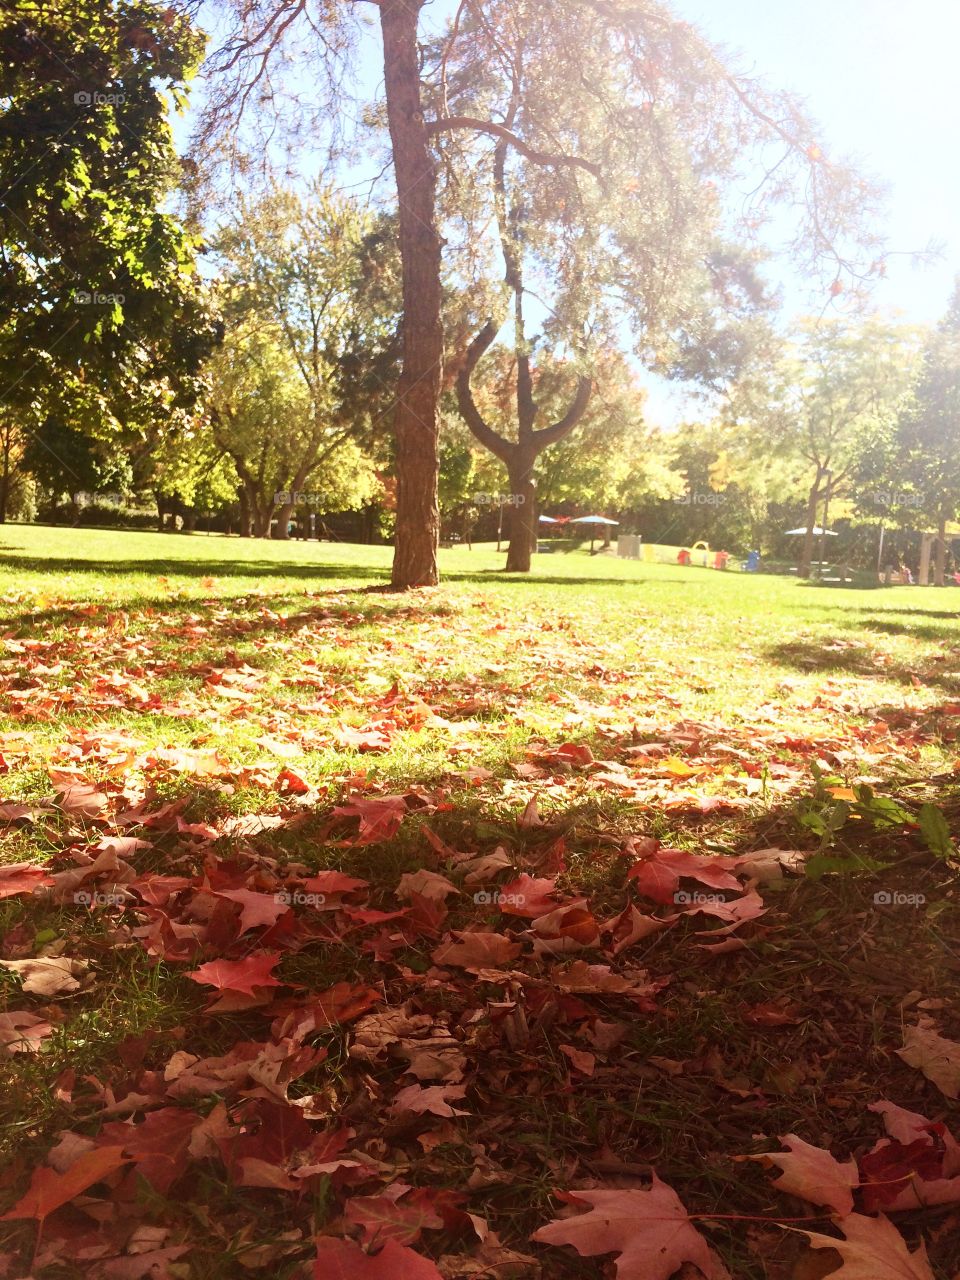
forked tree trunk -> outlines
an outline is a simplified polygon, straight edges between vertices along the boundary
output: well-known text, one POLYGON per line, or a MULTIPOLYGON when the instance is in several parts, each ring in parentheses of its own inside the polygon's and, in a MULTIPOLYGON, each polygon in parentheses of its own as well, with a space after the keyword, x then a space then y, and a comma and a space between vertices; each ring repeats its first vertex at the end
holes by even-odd
POLYGON ((397 468, 397 511, 392 583, 398 589, 432 585, 438 581, 437 554, 439 535, 439 514, 437 498, 439 413, 443 355, 441 308, 441 244, 436 223, 436 174, 424 121, 420 93, 418 19, 424 0, 380 0, 379 9, 384 51, 385 93, 398 197, 398 215, 403 294, 403 357, 394 416, 397 468))

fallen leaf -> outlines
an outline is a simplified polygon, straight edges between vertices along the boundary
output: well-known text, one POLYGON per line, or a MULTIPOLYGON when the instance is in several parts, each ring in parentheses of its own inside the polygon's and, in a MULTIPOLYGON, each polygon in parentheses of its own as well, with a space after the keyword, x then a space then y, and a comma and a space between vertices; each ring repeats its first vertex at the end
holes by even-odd
POLYGON ((457 894, 461 891, 445 877, 436 873, 423 869, 402 875, 396 890, 396 896, 401 900, 408 900, 415 894, 434 902, 441 902, 452 893, 457 894))
POLYGON ((413 1084, 401 1090, 394 1100, 390 1110, 398 1113, 406 1111, 421 1114, 429 1113, 444 1117, 470 1114, 466 1111, 450 1107, 450 1099, 460 1100, 465 1096, 466 1087, 461 1085, 440 1085, 423 1087, 417 1084, 413 1084))
POLYGON ((62 1174, 43 1165, 34 1170, 29 1188, 22 1198, 9 1210, 0 1216, 0 1220, 28 1219, 34 1218, 41 1222, 51 1213, 96 1183, 111 1175, 129 1161, 121 1146, 108 1146, 84 1153, 62 1174))
POLYGON ((913 1255, 909 1253, 905 1240, 887 1218, 881 1216, 876 1218, 852 1214, 841 1219, 837 1226, 843 1231, 845 1239, 840 1239, 813 1232, 805 1232, 814 1248, 831 1248, 839 1252, 844 1264, 829 1275, 837 1280, 935 1280, 923 1243, 913 1255))
POLYGON ((772 1184, 782 1191, 797 1196, 814 1204, 827 1206, 841 1216, 849 1215, 853 1208, 853 1191, 860 1184, 856 1162, 852 1158, 842 1165, 826 1150, 807 1143, 796 1135, 788 1134, 779 1139, 790 1153, 767 1153, 749 1158, 778 1165, 783 1172, 772 1184))
POLYGON ((32 894, 39 886, 53 884, 53 879, 42 867, 26 862, 0 865, 0 899, 22 894, 32 894))
POLYGON ((535 1232, 531 1239, 545 1244, 573 1246, 581 1256, 590 1257, 611 1252, 617 1252, 616 1280, 670 1280, 683 1264, 691 1263, 699 1268, 706 1280, 730 1280, 729 1273, 694 1225, 676 1193, 654 1174, 650 1189, 589 1190, 566 1193, 563 1197, 569 1204, 590 1206, 587 1212, 548 1224, 535 1232))
POLYGON ((594 1073, 596 1060, 594 1055, 586 1051, 578 1049, 574 1046, 566 1044, 559 1044, 558 1048, 564 1053, 576 1070, 587 1076, 592 1076, 594 1073))
POLYGON ((481 932, 458 932, 453 935, 456 941, 450 940, 443 942, 430 956, 436 965, 452 965, 468 969, 476 967, 494 967, 512 962, 523 950, 520 944, 512 941, 504 934, 481 932))
POLYGON ((402 1245, 414 1244, 425 1229, 441 1229, 444 1225, 443 1219, 432 1204, 429 1192, 423 1189, 414 1190, 403 1184, 394 1184, 381 1195, 354 1197, 347 1202, 344 1214, 346 1220, 362 1229, 364 1243, 381 1245, 388 1239, 402 1245))
POLYGON ((64 958, 52 958, 39 957, 13 961, 0 961, 0 966, 20 976, 23 991, 44 996, 69 994, 80 989, 81 980, 88 970, 88 962, 64 958))
POLYGON ((906 1063, 918 1069, 948 1098, 957 1099, 960 1094, 960 1044, 943 1038, 931 1025, 920 1025, 906 1028, 904 1035, 904 1046, 896 1052, 906 1063))
POLYGON ((199 984, 209 985, 221 990, 253 995, 256 987, 276 987, 282 985, 271 973, 279 960, 279 952, 262 951, 234 961, 218 959, 203 964, 196 970, 184 974, 199 984))
POLYGON ((28 1011, 0 1012, 0 1053, 8 1056, 20 1052, 35 1052, 39 1051, 41 1041, 53 1033, 53 1027, 49 1022, 28 1011))

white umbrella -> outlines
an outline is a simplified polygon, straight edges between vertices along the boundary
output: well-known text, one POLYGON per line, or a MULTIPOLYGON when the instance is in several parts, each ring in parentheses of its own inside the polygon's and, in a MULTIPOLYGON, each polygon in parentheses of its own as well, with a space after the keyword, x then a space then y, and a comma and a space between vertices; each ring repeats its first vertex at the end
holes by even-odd
MULTIPOLYGON (((599 515, 591 515, 588 516, 576 518, 570 523, 582 523, 594 526, 600 525, 605 526, 612 526, 620 524, 616 521, 599 515)), ((591 553, 594 549, 595 535, 595 529, 591 528, 591 553)))
MULTIPOLYGON (((812 532, 815 537, 830 536, 840 536, 836 531, 826 530, 819 526, 814 526, 812 532)), ((805 536, 808 531, 805 527, 785 531, 786 536, 805 536)))
POLYGON ((556 524, 560 522, 554 518, 544 515, 539 515, 539 522, 549 524, 556 524))

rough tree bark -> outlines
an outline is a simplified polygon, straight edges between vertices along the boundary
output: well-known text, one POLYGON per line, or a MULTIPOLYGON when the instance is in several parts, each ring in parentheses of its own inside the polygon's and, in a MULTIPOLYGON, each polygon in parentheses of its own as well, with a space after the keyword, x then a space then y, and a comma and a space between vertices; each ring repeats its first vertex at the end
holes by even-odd
POLYGON ((398 215, 403 294, 402 361, 394 413, 397 475, 397 506, 392 585, 399 590, 438 583, 437 551, 439 535, 437 484, 439 469, 439 400, 442 378, 443 350, 441 271, 441 242, 436 222, 436 171, 422 109, 417 21, 425 0, 380 0, 379 7, 383 43, 385 93, 398 196, 398 215))
POLYGON ((13 428, 9 422, 4 424, 0 431, 2 435, 2 473, 0 473, 0 524, 6 524, 8 510, 10 489, 11 471, 11 460, 13 428))
POLYGON ((276 520, 276 527, 271 536, 276 540, 289 540, 289 535, 288 528, 294 508, 294 504, 291 502, 280 505, 277 509, 276 520))

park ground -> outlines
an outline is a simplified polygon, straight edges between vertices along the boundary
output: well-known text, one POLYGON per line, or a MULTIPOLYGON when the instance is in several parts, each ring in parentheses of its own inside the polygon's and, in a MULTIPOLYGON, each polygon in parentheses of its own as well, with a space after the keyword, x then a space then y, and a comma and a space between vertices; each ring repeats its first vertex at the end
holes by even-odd
MULTIPOLYGON (((441 552, 442 586, 403 596, 382 591, 390 549, 4 526, 0 541, 0 1053, 0 1277, 165 1277, 598 1277, 612 1275, 615 1243, 589 1257, 532 1235, 572 1209, 565 1193, 646 1189, 654 1173, 677 1194, 713 1253, 738 1280, 813 1280, 840 1266, 833 1249, 813 1249, 795 1226, 835 1235, 828 1207, 773 1185, 782 1134, 861 1162, 856 1212, 888 1211, 911 1251, 924 1240, 936 1280, 960 1273, 958 1206, 895 1200, 918 1176, 909 1159, 882 1177, 866 1158, 885 1133, 877 1102, 955 1122, 960 1061, 923 1070, 897 1053, 919 1031, 960 1039, 955 852, 960 797, 960 589, 837 590, 785 579, 563 554, 538 557, 530 579, 504 575, 491 546, 441 552)), ((917 1137, 926 1160, 943 1151, 942 1129, 917 1137)))

